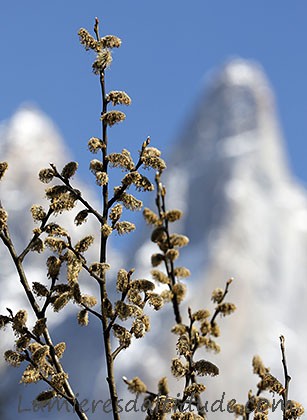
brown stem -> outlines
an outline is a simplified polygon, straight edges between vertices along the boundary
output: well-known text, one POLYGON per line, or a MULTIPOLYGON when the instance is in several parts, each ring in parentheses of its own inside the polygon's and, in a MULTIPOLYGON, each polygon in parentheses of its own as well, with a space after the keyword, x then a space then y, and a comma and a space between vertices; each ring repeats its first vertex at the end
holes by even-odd
MULTIPOLYGON (((163 221, 164 227, 165 233, 166 231, 168 247, 171 248, 170 236, 169 231, 168 220, 162 217, 166 211, 165 194, 165 190, 161 182, 159 173, 157 173, 155 178, 157 187, 157 192, 156 203, 158 210, 160 219, 164 220, 163 221)), ((176 280, 174 272, 174 266, 173 261, 170 261, 170 266, 168 265, 166 257, 164 259, 165 266, 169 279, 171 280, 170 289, 176 284, 176 280)), ((180 312, 178 300, 176 295, 174 294, 172 298, 172 302, 175 318, 177 324, 182 324, 182 318, 180 312)))
MULTIPOLYGON (((131 277, 132 273, 133 275, 134 270, 130 270, 128 273, 128 286, 126 290, 122 292, 121 298, 121 302, 124 302, 126 298, 129 289, 131 277)), ((115 312, 110 321, 108 325, 107 331, 110 331, 114 324, 119 314, 116 312, 115 312)), ((114 358, 113 359, 114 361, 114 358)))
POLYGON ((112 356, 113 362, 115 359, 124 348, 125 350, 126 346, 124 345, 120 345, 113 351, 112 356))
MULTIPOLYGON (((193 358, 198 346, 197 342, 195 342, 194 347, 193 345, 191 356, 190 354, 188 362, 189 360, 190 375, 190 379, 193 384, 198 384, 195 373, 193 371, 193 365, 194 363, 193 358)), ((205 411, 205 407, 203 406, 201 398, 199 394, 196 394, 195 397, 198 413, 201 417, 206 418, 205 411)), ((190 321, 189 332, 189 339, 192 344, 193 338, 193 328, 194 320, 192 314, 191 308, 188 308, 188 312, 190 321)))
MULTIPOLYGON (((114 374, 114 369, 111 342, 110 331, 108 328, 108 320, 105 302, 107 297, 106 280, 106 274, 104 270, 102 280, 99 284, 100 288, 101 312, 102 317, 101 317, 103 333, 105 353, 107 368, 107 380, 112 404, 113 418, 115 420, 120 420, 118 404, 118 398, 114 374)), ((103 171, 107 173, 108 169, 107 150, 108 143, 107 134, 107 125, 104 119, 102 121, 102 143, 103 141, 102 155, 103 171)), ((109 206, 108 205, 108 183, 102 187, 103 216, 101 221, 101 227, 107 222, 109 206)), ((104 71, 100 71, 100 81, 102 105, 102 109, 101 116, 107 112, 107 103, 105 85, 105 76, 104 71)), ((100 252, 100 262, 103 263, 107 261, 107 238, 101 231, 100 252)), ((96 36, 98 42, 100 40, 99 29, 99 21, 96 17, 94 29, 96 36)))
MULTIPOLYGON (((220 300, 219 299, 219 303, 222 303, 229 290, 229 287, 233 280, 234 279, 229 279, 226 284, 226 286, 223 294, 220 300)), ((215 320, 217 316, 220 312, 219 307, 217 307, 211 319, 210 323, 211 327, 213 327, 215 320)))
MULTIPOLYGON (((125 184, 124 184, 120 186, 120 187, 114 195, 108 202, 108 211, 114 203, 119 199, 123 192, 125 192, 129 185, 125 184)), ((138 170, 141 167, 142 163, 142 151, 139 159, 134 169, 130 170, 130 172, 134 172, 138 170)))
POLYGON ((91 313, 95 316, 101 320, 102 320, 101 314, 94 310, 90 308, 90 307, 83 303, 80 304, 87 310, 87 311, 91 313))
POLYGON ((285 344, 285 340, 284 336, 280 336, 280 345, 282 356, 282 361, 284 373, 284 387, 285 389, 282 395, 283 395, 284 406, 283 409, 283 419, 285 420, 286 418, 286 412, 288 399, 289 385, 291 378, 288 373, 288 371, 286 359, 285 344))
MULTIPOLYGON (((24 250, 19 256, 19 260, 22 262, 27 254, 30 252, 33 243, 40 235, 36 233, 35 233, 27 246, 24 250)), ((40 226, 40 230, 43 231, 50 217, 53 213, 53 211, 50 207, 45 217, 42 221, 40 226)))

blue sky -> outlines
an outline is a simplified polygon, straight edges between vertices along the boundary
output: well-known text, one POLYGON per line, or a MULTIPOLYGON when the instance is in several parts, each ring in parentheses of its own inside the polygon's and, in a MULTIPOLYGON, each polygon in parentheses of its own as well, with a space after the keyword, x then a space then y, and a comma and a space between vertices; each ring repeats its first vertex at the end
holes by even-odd
POLYGON ((99 115, 100 109, 98 79, 91 72, 92 55, 85 52, 78 42, 77 32, 80 27, 92 28, 94 16, 100 17, 102 34, 116 33, 123 41, 122 48, 115 52, 111 69, 107 74, 107 89, 126 90, 133 99, 133 104, 127 111, 127 121, 120 127, 113 128, 111 136, 116 148, 128 147, 136 151, 147 135, 151 135, 153 144, 167 152, 179 133, 186 116, 190 114, 206 74, 219 66, 228 58, 235 56, 257 60, 262 64, 274 89, 291 165, 296 176, 307 184, 306 144, 307 126, 307 55, 306 51, 307 27, 307 3, 300 0, 295 1, 259 0, 252 2, 244 0, 230 0, 154 1, 139 0, 97 1, 30 0, 26 1, 2 2, 0 17, 1 76, 0 81, 0 93, 1 97, 0 120, 10 117, 22 102, 32 102, 49 115, 55 122, 73 153, 75 159, 84 163, 84 172, 90 157, 86 151, 87 138, 100 133, 99 115))

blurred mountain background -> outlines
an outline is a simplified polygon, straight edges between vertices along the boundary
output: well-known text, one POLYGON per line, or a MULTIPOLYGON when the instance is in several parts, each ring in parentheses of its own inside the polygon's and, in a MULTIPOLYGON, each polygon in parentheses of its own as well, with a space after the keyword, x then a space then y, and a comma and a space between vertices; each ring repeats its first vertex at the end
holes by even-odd
MULTIPOLYGON (((275 106, 274 94, 261 67, 255 62, 239 59, 229 61, 209 77, 169 153, 168 168, 165 174, 168 207, 184 210, 184 219, 173 228, 189 236, 190 244, 181 254, 180 265, 186 265, 192 272, 191 278, 187 280, 189 293, 185 304, 195 310, 210 306, 211 291, 216 287, 223 287, 229 277, 234 277, 228 299, 236 304, 239 309, 231 317, 219 320, 222 332, 221 338, 217 340, 222 348, 221 355, 211 354, 204 356, 220 366, 221 376, 210 379, 204 397, 212 402, 226 393, 225 402, 233 398, 245 402, 249 389, 256 389, 257 378, 252 375, 251 360, 254 354, 259 354, 278 376, 282 377, 279 337, 282 333, 286 338, 289 369, 292 377, 290 396, 306 405, 307 367, 305 352, 307 345, 307 334, 305 326, 307 318, 307 193, 291 173, 275 106)), ((60 168, 70 159, 70 153, 52 121, 37 108, 24 105, 12 118, 2 123, 0 131, 0 158, 9 162, 10 168, 0 185, 0 199, 9 213, 9 223, 17 249, 22 249, 30 235, 33 227, 29 211, 33 203, 43 203, 44 187, 37 179, 38 170, 52 162, 60 168)), ((107 394, 104 385, 105 374, 99 325, 93 320, 87 328, 80 329, 76 324, 74 307, 63 311, 64 317, 54 315, 50 318, 55 342, 66 340, 68 345, 67 353, 63 360, 75 389, 81 396, 98 399, 107 394)), ((152 313, 152 328, 148 336, 134 345, 118 357, 118 382, 123 374, 128 377, 139 375, 153 390, 160 377, 170 374, 170 360, 175 354, 175 337, 169 337, 169 329, 175 324, 171 308, 166 306, 158 314, 152 313)), ((117 240, 110 257, 114 276, 118 267, 136 267, 136 277, 150 277, 150 255, 157 250, 148 240, 151 231, 139 217, 140 227, 119 251, 115 252, 117 240)), ((23 370, 7 368, 1 359, 0 370, 1 418, 8 420, 15 419, 20 396, 24 407, 29 407, 32 399, 41 389, 40 385, 16 385, 23 370)), ((6 249, 0 246, 1 286, 0 313, 4 313, 6 307, 16 310, 27 305, 6 249)), ((46 277, 45 269, 41 265, 41 256, 31 255, 25 268, 30 280, 37 281, 46 277)), ((99 232, 99 227, 91 222, 83 227, 75 228, 68 214, 61 216, 63 226, 73 231, 76 238, 86 233, 99 232)), ((86 197, 99 205, 97 191, 76 176, 76 186, 86 192, 86 197)), ((48 413, 22 412, 23 419, 48 419, 48 413)), ((8 349, 11 338, 7 332, 1 333, 0 350, 8 349)), ((96 260, 97 248, 93 247, 88 257, 96 260)), ((209 417, 224 418, 229 413, 215 413, 209 417)), ((83 286, 91 291, 93 287, 83 279, 83 286)), ((57 418, 69 418, 62 412, 57 418)), ((99 412, 91 418, 102 418, 99 412)), ((122 387, 121 394, 129 398, 122 387)), ((132 413, 130 418, 138 418, 132 413)))

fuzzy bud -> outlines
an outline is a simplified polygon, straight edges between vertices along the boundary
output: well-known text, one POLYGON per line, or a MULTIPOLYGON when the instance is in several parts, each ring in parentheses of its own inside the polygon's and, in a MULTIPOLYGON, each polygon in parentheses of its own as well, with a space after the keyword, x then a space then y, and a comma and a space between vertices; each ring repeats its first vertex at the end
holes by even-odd
POLYGON ((7 225, 8 215, 6 211, 2 208, 0 206, 0 232, 4 229, 5 229, 7 225))
POLYGON ((113 222, 117 222, 120 218, 122 214, 123 208, 121 204, 116 204, 111 210, 109 217, 113 222))
POLYGON ((226 316, 231 314, 232 313, 236 310, 236 308, 235 304, 226 302, 222 303, 220 303, 217 308, 219 312, 222 316, 226 316))
POLYGON ((83 326, 87 326, 89 321, 88 316, 88 312, 85 308, 78 313, 78 317, 77 317, 79 325, 83 326))
POLYGON ((87 217, 89 213, 89 211, 87 210, 81 210, 76 216, 74 220, 75 224, 78 226, 82 224, 87 221, 87 217))
POLYGON ((101 50, 103 51, 99 51, 93 64, 92 67, 94 74, 98 75, 104 71, 110 65, 112 61, 112 55, 110 51, 106 49, 101 50))
POLYGON ((119 111, 116 111, 112 110, 114 111, 109 111, 104 114, 101 116, 101 120, 105 122, 108 126, 112 126, 116 124, 125 120, 126 116, 123 112, 119 111))
POLYGON ((78 168, 78 163, 73 161, 68 163, 67 163, 64 167, 61 173, 62 176, 66 179, 68 179, 75 175, 76 172, 78 168))
POLYGON ((124 269, 120 269, 118 272, 117 277, 117 281, 116 286, 118 291, 120 292, 124 292, 127 290, 129 282, 128 272, 124 269))
POLYGON ((6 162, 0 162, 0 180, 2 179, 8 167, 8 163, 6 162))
POLYGON ((128 385, 128 390, 133 393, 135 394, 144 393, 147 391, 147 386, 142 382, 140 378, 136 377, 130 381, 126 381, 126 382, 128 385))
POLYGON ((187 370, 187 369, 183 363, 179 358, 176 358, 172 359, 171 371, 173 375, 177 378, 184 376, 187 370))
POLYGON ((120 104, 123 105, 130 105, 131 103, 131 99, 127 94, 126 92, 122 91, 110 91, 108 95, 106 97, 107 102, 112 102, 113 106, 120 104))
POLYGON ((174 222, 178 220, 182 217, 182 212, 179 210, 175 209, 173 210, 168 211, 164 214, 164 218, 168 220, 170 222, 174 222))
POLYGON ((143 213, 144 218, 147 224, 150 224, 155 225, 159 222, 159 218, 153 211, 148 208, 144 208, 143 213))
POLYGON ((96 40, 94 38, 86 29, 82 28, 81 28, 78 33, 80 42, 85 48, 87 50, 91 49, 97 51, 99 50, 100 46, 96 40))
POLYGON ((121 39, 116 36, 112 35, 107 35, 103 37, 102 37, 99 42, 102 48, 119 48, 121 45, 121 39))
POLYGON ((109 154, 107 158, 109 162, 112 167, 118 167, 122 169, 124 171, 129 171, 133 170, 135 166, 132 158, 130 153, 127 149, 123 149, 121 153, 113 153, 109 154))
MULTIPOLYGON (((143 205, 142 201, 137 199, 132 195, 124 192, 119 196, 117 200, 123 203, 124 207, 129 210, 134 211, 136 211, 141 210, 141 209, 143 205)), ((115 188, 115 194, 118 192, 117 188, 115 188)))
POLYGON ((94 240, 94 237, 90 235, 89 235, 80 240, 75 246, 75 250, 79 253, 83 253, 87 251, 89 247, 93 244, 94 240))
POLYGON ((18 367, 24 359, 24 356, 21 354, 17 352, 11 350, 7 350, 4 354, 5 361, 14 367, 18 367))
POLYGON ((119 235, 127 234, 128 233, 132 232, 136 228, 134 224, 130 222, 126 221, 121 221, 123 222, 118 222, 115 224, 115 228, 117 231, 119 235))
POLYGON ((51 182, 54 176, 54 170, 50 168, 45 168, 40 170, 38 175, 39 179, 42 183, 47 183, 51 182))
POLYGON ((88 148, 90 151, 91 152, 95 154, 103 148, 103 143, 100 139, 96 137, 92 137, 88 142, 88 148))
POLYGON ((46 214, 42 206, 38 205, 33 205, 30 210, 34 221, 42 221, 46 216, 46 214))
POLYGON ((105 223, 101 227, 101 231, 104 237, 106 237, 110 236, 113 230, 112 227, 105 223))
POLYGON ((195 362, 194 366, 195 372, 196 370, 197 375, 202 376, 207 375, 211 376, 215 376, 219 374, 219 370, 217 366, 210 362, 202 359, 196 362, 195 362))

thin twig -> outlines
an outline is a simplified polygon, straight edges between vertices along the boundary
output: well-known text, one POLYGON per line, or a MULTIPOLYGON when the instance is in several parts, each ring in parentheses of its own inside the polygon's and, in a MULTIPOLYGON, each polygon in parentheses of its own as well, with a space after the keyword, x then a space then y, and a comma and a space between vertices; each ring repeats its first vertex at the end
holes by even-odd
MULTIPOLYGON (((128 184, 124 184, 122 185, 121 185, 114 195, 108 202, 108 209, 112 208, 111 207, 120 197, 126 190, 129 186, 128 184)), ((135 167, 128 172, 132 173, 130 172, 135 172, 141 167, 142 163, 142 154, 144 149, 143 147, 138 161, 135 167)), ((147 139, 147 144, 149 144, 149 142, 147 139)))
MULTIPOLYGON (((56 393, 58 395, 67 400, 70 405, 74 408, 74 410, 80 419, 85 420, 87 420, 87 417, 82 410, 79 403, 76 398, 66 394, 59 389, 58 387, 54 386, 52 382, 44 375, 40 372, 40 379, 47 383, 56 393)), ((27 350, 24 353, 26 357, 26 359, 31 365, 37 369, 39 369, 39 367, 31 358, 27 350)), ((65 383, 63 383, 64 389, 65 387, 65 383)))
POLYGON ((123 345, 119 345, 112 353, 112 358, 114 362, 115 359, 122 350, 126 348, 126 346, 122 344, 123 345))
MULTIPOLYGON (((170 236, 169 231, 168 220, 163 217, 163 213, 164 215, 166 211, 165 194, 165 189, 162 185, 160 177, 160 173, 157 173, 155 178, 156 182, 157 188, 156 204, 158 209, 160 219, 163 220, 164 228, 167 238, 168 247, 171 248, 170 236)), ((173 261, 170 260, 170 267, 168 264, 166 258, 164 254, 164 261, 167 274, 172 283, 169 285, 170 291, 175 284, 176 284, 176 280, 174 272, 174 266, 173 261)), ((182 318, 180 313, 179 304, 177 298, 178 297, 173 293, 172 302, 175 318, 177 324, 182 324, 182 318)))
MULTIPOLYGON (((74 400, 69 396, 64 393, 59 389, 55 387, 54 386, 50 380, 44 375, 40 372, 39 371, 40 376, 40 380, 41 379, 45 382, 52 388, 56 391, 58 395, 59 395, 65 399, 72 405, 74 405, 74 400)), ((33 367, 39 370, 39 367, 33 360, 30 356, 29 352, 26 350, 24 351, 25 359, 25 360, 29 362, 33 367)))
MULTIPOLYGON (((19 256, 19 260, 22 262, 27 254, 31 251, 31 248, 34 242, 40 235, 41 234, 35 233, 34 233, 33 237, 32 237, 27 246, 19 256)), ((45 217, 42 221, 39 229, 43 232, 48 221, 50 217, 53 213, 53 211, 50 207, 45 217)))
MULTIPOLYGON (((222 303, 229 290, 229 287, 233 280, 232 278, 226 282, 226 286, 223 294, 220 300, 219 299, 219 303, 222 303)), ((211 327, 213 327, 215 320, 217 316, 220 312, 219 307, 217 306, 213 315, 210 322, 211 327)))
POLYGON ((283 411, 283 419, 285 420, 286 418, 286 412, 288 399, 289 385, 291 378, 288 373, 288 371, 286 359, 285 344, 285 338, 281 334, 280 339, 280 345, 282 356, 282 362, 284 373, 284 387, 285 389, 282 395, 283 397, 284 404, 283 411))
POLYGON ((23 287, 32 308, 37 318, 40 318, 40 313, 41 313, 39 305, 37 303, 29 285, 28 281, 21 262, 17 254, 10 237, 9 232, 7 227, 0 234, 0 236, 4 244, 7 248, 10 254, 15 266, 19 276, 20 281, 23 287))
POLYGON ((95 316, 101 320, 102 320, 102 318, 101 314, 96 311, 92 309, 87 305, 81 302, 81 304, 87 311, 91 313, 95 316))
MULTIPOLYGON (((123 291, 121 297, 120 301, 123 302, 125 301, 129 288, 131 277, 132 273, 133 275, 133 270, 132 270, 128 272, 128 285, 125 291, 123 291)), ((115 312, 111 319, 107 328, 107 332, 109 332, 113 326, 119 314, 116 312, 115 312)), ((114 361, 114 358, 113 359, 114 361)))
MULTIPOLYGON (((193 384, 198 384, 195 373, 193 371, 193 365, 194 363, 193 358, 195 353, 198 348, 198 344, 196 341, 193 347, 192 352, 188 359, 189 365, 190 375, 190 379, 193 384)), ((198 413, 201 417, 206 418, 205 413, 205 409, 202 403, 201 397, 197 392, 195 396, 195 397, 198 413)), ((190 321, 189 334, 189 339, 191 343, 193 340, 193 328, 194 320, 192 314, 191 308, 188 308, 188 312, 190 321)))
POLYGON ((99 212, 86 200, 82 197, 82 195, 80 191, 79 190, 77 195, 76 190, 73 188, 68 179, 63 177, 58 171, 55 165, 51 163, 50 165, 53 170, 55 175, 53 175, 61 180, 61 181, 67 188, 70 192, 76 195, 78 201, 80 201, 88 211, 94 215, 101 224, 103 222, 103 218, 99 212))

